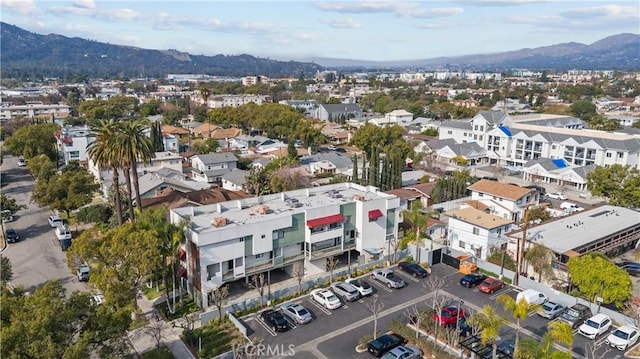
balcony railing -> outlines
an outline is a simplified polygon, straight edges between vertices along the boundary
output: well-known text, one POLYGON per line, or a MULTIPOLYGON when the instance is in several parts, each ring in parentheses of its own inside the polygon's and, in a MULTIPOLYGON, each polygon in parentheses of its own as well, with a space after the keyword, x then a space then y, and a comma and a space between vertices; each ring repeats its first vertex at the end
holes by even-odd
POLYGON ((251 266, 252 267, 245 267, 245 276, 247 276, 251 274, 263 271, 272 267, 273 267, 273 261, 270 261, 263 263, 251 266))
POLYGON ((331 247, 320 250, 317 250, 311 251, 311 255, 312 259, 316 259, 326 257, 331 255, 340 254, 344 252, 344 251, 341 246, 334 246, 336 247, 331 247))

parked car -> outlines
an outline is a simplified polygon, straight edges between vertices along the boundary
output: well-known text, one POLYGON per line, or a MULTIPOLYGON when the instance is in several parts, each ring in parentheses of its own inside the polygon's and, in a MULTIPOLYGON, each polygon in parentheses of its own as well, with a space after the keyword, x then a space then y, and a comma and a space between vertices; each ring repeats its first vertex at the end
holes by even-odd
POLYGON ((282 332, 287 331, 289 327, 288 323, 284 317, 280 312, 273 310, 269 309, 264 311, 260 315, 260 317, 264 322, 268 326, 274 331, 282 332))
POLYGON ((455 330, 457 326, 458 330, 458 333, 460 337, 466 337, 472 333, 473 331, 473 327, 467 323, 466 318, 467 317, 463 317, 446 326, 453 330, 455 330))
POLYGON ((423 355, 422 350, 415 346, 411 345, 405 345, 403 346, 399 346, 394 348, 383 355, 382 359, 417 359, 422 358, 423 355))
POLYGON ((311 313, 303 306, 299 304, 287 304, 280 308, 282 313, 296 323, 301 324, 305 324, 313 320, 311 313))
POLYGON ((564 210, 566 212, 570 213, 582 211, 584 210, 584 208, 577 205, 577 204, 570 202, 563 202, 560 204, 560 208, 564 210))
POLYGON ((377 357, 380 357, 386 353, 394 348, 407 343, 407 340, 403 337, 397 334, 393 333, 389 333, 381 336, 369 343, 367 348, 368 352, 377 357))
POLYGON ((311 299, 328 309, 336 309, 342 306, 342 303, 338 297, 336 297, 334 293, 326 289, 317 289, 312 291, 310 295, 311 299))
POLYGON ((17 230, 13 229, 9 228, 11 229, 6 229, 6 241, 9 243, 15 243, 20 241, 20 237, 16 231, 17 230))
POLYGON ((17 161, 17 163, 19 167, 23 167, 27 166, 27 162, 24 158, 20 157, 17 161))
POLYGON ((505 283, 501 280, 494 278, 486 278, 483 282, 478 285, 478 290, 485 293, 491 294, 505 287, 505 283))
POLYGON ((345 282, 350 284, 356 288, 360 293, 362 297, 367 296, 373 294, 373 288, 366 280, 353 278, 348 278, 345 282))
POLYGON ((547 301, 538 309, 537 314, 542 317, 548 319, 554 319, 562 314, 567 308, 563 304, 549 301, 547 301))
POLYGON ((630 346, 636 343, 640 335, 640 330, 636 327, 629 325, 624 325, 617 328, 608 336, 606 340, 606 344, 619 350, 624 351, 630 346))
POLYGON ((95 295, 94 295, 90 298, 92 303, 98 306, 104 303, 105 300, 103 295, 99 294, 95 295))
POLYGON ((58 225, 63 223, 62 219, 58 216, 57 215, 53 215, 48 218, 48 221, 51 228, 55 228, 59 226, 58 225))
POLYGON ((628 274, 636 277, 640 276, 640 263, 634 262, 625 261, 625 262, 616 263, 619 267, 625 270, 628 274))
POLYGON ((612 324, 610 317, 604 314, 599 313, 586 320, 578 329, 578 332, 582 335, 590 339, 594 339, 598 336, 608 331, 612 324))
POLYGON ((592 313, 590 308, 582 304, 578 303, 569 308, 562 313, 557 319, 570 325, 574 329, 581 325, 586 319, 592 316, 592 313))
POLYGON ((339 153, 345 153, 347 152, 345 148, 340 147, 336 147, 335 151, 339 153))
POLYGON ((414 277, 416 277, 423 278, 428 276, 429 272, 419 264, 403 261, 398 264, 398 268, 403 271, 410 274, 414 277))
POLYGON ((361 296, 359 292, 355 287, 348 283, 344 282, 336 282, 331 285, 331 290, 340 298, 345 302, 349 302, 358 300, 361 296))
POLYGON ((469 288, 475 287, 476 286, 483 282, 487 277, 486 275, 477 273, 471 273, 466 275, 461 278, 459 283, 463 286, 469 288))
POLYGON ((555 192, 547 194, 547 197, 552 199, 561 200, 567 200, 567 197, 562 194, 558 192, 555 192))
POLYGON ((4 223, 13 222, 14 220, 14 218, 12 212, 9 210, 2 210, 0 213, 1 219, 3 224, 4 223))
POLYGON ((76 273, 77 276, 79 281, 87 281, 89 280, 90 268, 89 266, 85 264, 86 265, 82 265, 77 268, 76 273))
POLYGON ((533 289, 527 289, 517 294, 516 298, 516 302, 524 300, 530 305, 540 305, 546 302, 548 298, 544 293, 537 291, 533 289))
POLYGON ((441 309, 440 313, 434 313, 433 320, 442 325, 449 325, 454 324, 458 320, 465 317, 466 315, 464 310, 456 306, 446 306, 441 309))
POLYGON ((385 284, 389 288, 402 288, 406 286, 406 282, 402 279, 394 275, 394 272, 391 270, 386 268, 384 269, 378 269, 373 271, 372 276, 375 279, 385 284))

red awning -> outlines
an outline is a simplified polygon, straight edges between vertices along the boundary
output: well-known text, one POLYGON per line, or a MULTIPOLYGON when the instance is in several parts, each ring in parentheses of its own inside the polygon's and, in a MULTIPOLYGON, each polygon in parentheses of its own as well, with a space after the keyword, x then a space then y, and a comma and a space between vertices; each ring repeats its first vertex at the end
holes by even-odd
POLYGON ((181 248, 179 251, 179 259, 181 260, 185 260, 186 258, 186 252, 185 250, 181 248))
POLYGON ((310 220, 307 221, 307 225, 309 228, 313 228, 323 226, 340 222, 344 222, 344 217, 340 214, 335 214, 337 215, 333 215, 325 217, 318 218, 310 220))
POLYGON ((178 270, 178 273, 179 277, 186 278, 187 276, 187 269, 181 266, 178 270))
POLYGON ((369 220, 375 220, 378 218, 382 217, 383 215, 381 211, 377 209, 376 209, 368 212, 368 216, 369 220))

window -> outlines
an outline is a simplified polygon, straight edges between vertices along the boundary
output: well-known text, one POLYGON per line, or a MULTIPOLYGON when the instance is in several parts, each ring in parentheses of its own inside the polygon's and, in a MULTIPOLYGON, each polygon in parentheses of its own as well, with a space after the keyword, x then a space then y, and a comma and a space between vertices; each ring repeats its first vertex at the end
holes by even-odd
POLYGON ((483 197, 485 195, 482 193, 478 193, 479 198, 480 197, 483 197))
POLYGON ((618 158, 621 159, 624 157, 624 153, 622 152, 618 152, 617 155, 618 153, 618 158))
POLYGON ((473 229, 473 234, 475 235, 479 235, 479 228, 475 227, 473 229))
POLYGON ((262 258, 264 254, 262 253, 260 254, 255 255, 256 260, 258 258, 262 258))
POLYGON ((477 140, 477 135, 474 134, 473 137, 474 140, 477 140))
POLYGON ((237 267, 241 267, 243 264, 243 258, 241 257, 237 258, 236 257, 235 264, 236 269, 237 267))
POLYGON ((613 155, 609 152, 607 152, 606 155, 607 158, 611 158, 612 156, 613 155))
POLYGON ((448 133, 447 134, 451 135, 452 133, 452 131, 450 130, 446 132, 448 133))
POLYGON ((480 131, 484 131, 484 126, 480 126, 480 131))
POLYGON ((478 129, 478 125, 475 125, 474 127, 474 131, 477 131, 478 129))
POLYGON ((458 246, 459 244, 459 247, 464 249, 466 248, 466 244, 465 242, 460 240, 458 246))
POLYGON ((79 151, 72 151, 68 153, 70 154, 69 155, 71 159, 78 159, 79 157, 79 151))
POLYGON ((554 151, 557 147, 558 146, 554 144, 553 146, 552 144, 552 148, 554 151))
POLYGON ((273 239, 275 240, 284 238, 284 231, 282 230, 278 231, 274 231, 273 234, 273 239))
POLYGON ((483 135, 479 135, 479 140, 482 141, 483 139, 483 135))

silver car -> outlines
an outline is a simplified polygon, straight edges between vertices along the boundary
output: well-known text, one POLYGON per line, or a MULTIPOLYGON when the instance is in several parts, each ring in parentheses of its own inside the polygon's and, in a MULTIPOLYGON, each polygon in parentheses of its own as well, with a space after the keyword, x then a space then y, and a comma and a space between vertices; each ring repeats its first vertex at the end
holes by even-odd
POLYGON ((361 298, 360 293, 357 288, 350 284, 345 282, 336 282, 331 285, 332 291, 340 298, 344 301, 355 301, 361 298))
POLYGON ((565 305, 555 302, 547 301, 538 309, 537 314, 545 318, 550 319, 554 319, 562 314, 566 309, 565 305))
POLYGON ((311 314, 306 308, 299 304, 288 304, 281 307, 281 312, 293 321, 298 324, 305 324, 313 320, 313 318, 311 314))

